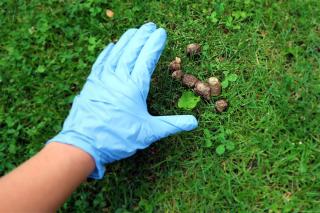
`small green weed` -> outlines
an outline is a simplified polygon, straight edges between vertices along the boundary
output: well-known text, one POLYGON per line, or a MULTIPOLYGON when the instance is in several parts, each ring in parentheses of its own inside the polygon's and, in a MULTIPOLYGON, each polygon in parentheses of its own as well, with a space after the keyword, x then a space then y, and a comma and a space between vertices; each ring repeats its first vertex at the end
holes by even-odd
POLYGON ((181 97, 179 98, 178 105, 179 108, 187 110, 191 110, 196 107, 201 98, 200 97, 195 95, 192 91, 186 91, 184 92, 183 92, 181 97))
POLYGON ((216 137, 214 137, 217 142, 220 143, 216 148, 216 152, 219 156, 220 155, 224 154, 226 150, 231 151, 233 151, 235 148, 235 143, 229 139, 232 133, 233 132, 229 129, 226 129, 226 130, 222 127, 221 127, 215 136, 216 137))
POLYGON ((202 130, 204 131, 204 137, 205 143, 204 147, 209 148, 213 146, 213 144, 217 144, 216 148, 216 152, 219 156, 220 155, 224 154, 226 150, 231 151, 233 151, 235 148, 235 144, 232 140, 228 139, 231 137, 232 133, 232 131, 228 129, 226 131, 222 126, 214 135, 210 130, 206 129, 202 130))
POLYGON ((225 77, 221 84, 222 88, 224 89, 228 87, 230 83, 231 82, 235 82, 238 78, 237 74, 234 73, 230 74, 229 75, 229 71, 224 71, 223 73, 225 77))

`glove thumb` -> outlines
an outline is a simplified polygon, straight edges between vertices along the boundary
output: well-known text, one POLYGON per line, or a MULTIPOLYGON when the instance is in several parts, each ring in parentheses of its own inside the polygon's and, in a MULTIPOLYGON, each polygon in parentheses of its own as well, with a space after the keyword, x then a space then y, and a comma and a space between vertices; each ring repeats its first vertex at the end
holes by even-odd
POLYGON ((191 115, 175 115, 171 116, 158 116, 154 117, 155 121, 156 121, 156 125, 154 125, 154 131, 157 139, 160 139, 179 132, 184 131, 189 131, 195 129, 198 125, 198 123, 195 117, 191 115))

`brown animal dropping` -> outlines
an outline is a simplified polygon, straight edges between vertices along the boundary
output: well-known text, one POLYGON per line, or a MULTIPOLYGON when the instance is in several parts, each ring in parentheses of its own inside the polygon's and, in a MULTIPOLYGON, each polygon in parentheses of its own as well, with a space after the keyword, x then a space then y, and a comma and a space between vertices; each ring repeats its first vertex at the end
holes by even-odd
POLYGON ((178 57, 176 57, 175 60, 172 61, 169 65, 169 70, 173 72, 173 71, 180 70, 181 70, 181 59, 178 57))
POLYGON ((216 100, 215 107, 218 112, 222 112, 226 110, 228 106, 228 104, 226 100, 222 99, 217 101, 216 100))
POLYGON ((172 77, 178 80, 181 80, 184 74, 182 70, 174 70, 176 71, 172 72, 172 77))
POLYGON ((203 83, 205 82, 198 81, 195 86, 194 91, 199 95, 206 99, 206 100, 210 100, 211 94, 210 89, 211 91, 209 84, 207 83, 203 83))
POLYGON ((193 88, 199 80, 194 76, 189 74, 184 74, 182 78, 182 81, 183 85, 187 86, 188 87, 193 88))
POLYGON ((211 77, 208 79, 208 83, 211 89, 211 96, 219 96, 221 93, 221 84, 219 80, 215 77, 211 77))
POLYGON ((201 51, 201 47, 200 45, 196 43, 192 43, 192 44, 187 45, 186 52, 188 56, 199 56, 201 51))

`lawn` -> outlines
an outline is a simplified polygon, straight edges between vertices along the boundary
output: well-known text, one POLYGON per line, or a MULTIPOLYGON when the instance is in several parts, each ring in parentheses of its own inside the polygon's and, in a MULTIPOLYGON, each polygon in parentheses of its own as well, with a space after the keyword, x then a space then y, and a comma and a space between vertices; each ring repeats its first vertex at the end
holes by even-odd
POLYGON ((59 212, 300 212, 318 212, 320 208, 320 9, 320 1, 316 0, 243 0, 192 1, 182 0, 159 1, 53 0, 42 1, 38 0, 22 1, 5 0, 0 2, 0 167, 0 177, 40 150, 46 141, 59 131, 72 103, 73 98, 81 89, 96 57, 106 44, 116 40, 126 29, 139 26, 150 20, 167 30, 168 36, 167 44, 153 77, 149 99, 149 112, 155 115, 180 114, 193 114, 198 118, 199 126, 196 130, 172 136, 153 145, 130 158, 107 166, 107 172, 104 179, 99 181, 87 180, 61 208, 59 212), (181 57, 184 71, 204 80, 211 76, 217 76, 222 80, 226 78, 226 71, 239 77, 223 90, 221 97, 214 97, 208 102, 202 101, 191 111, 179 109, 177 103, 182 93, 188 90, 179 82, 172 79, 168 71, 168 63, 177 56, 181 57), (185 55, 185 45, 196 42, 202 44, 201 60, 195 61, 185 55), (214 108, 214 101, 220 98, 226 98, 230 104, 227 112, 217 113, 214 108), (236 147, 220 155, 216 153, 216 147, 229 142, 236 147), (105 13, 106 8, 114 12, 113 18, 108 18, 105 13))

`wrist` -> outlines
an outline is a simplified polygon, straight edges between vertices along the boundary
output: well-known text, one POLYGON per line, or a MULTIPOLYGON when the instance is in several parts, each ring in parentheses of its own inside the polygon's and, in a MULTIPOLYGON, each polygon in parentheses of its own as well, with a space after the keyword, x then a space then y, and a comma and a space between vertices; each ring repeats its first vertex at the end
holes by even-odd
POLYGON ((77 147, 67 144, 65 144, 57 142, 52 142, 46 146, 42 151, 45 157, 46 155, 49 161, 53 156, 57 161, 57 158, 62 158, 65 163, 67 169, 68 168, 72 168, 79 167, 79 169, 83 170, 84 173, 88 173, 88 175, 94 170, 95 166, 95 162, 93 158, 88 153, 77 147), (77 165, 81 165, 80 167, 77 165))
POLYGON ((57 143, 71 146, 79 149, 86 153, 93 159, 95 166, 94 170, 92 172, 89 177, 95 179, 100 179, 103 177, 105 170, 104 164, 102 157, 100 156, 100 152, 96 147, 92 145, 93 143, 92 139, 87 137, 86 136, 75 131, 62 131, 57 135, 53 138, 48 141, 47 143, 48 145, 54 142, 57 143))

